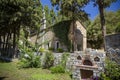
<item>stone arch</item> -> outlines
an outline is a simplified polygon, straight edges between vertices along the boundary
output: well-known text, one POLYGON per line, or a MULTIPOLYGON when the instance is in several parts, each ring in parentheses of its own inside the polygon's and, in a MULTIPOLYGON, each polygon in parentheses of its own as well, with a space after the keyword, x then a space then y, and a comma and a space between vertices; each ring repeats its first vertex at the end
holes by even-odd
POLYGON ((93 64, 91 60, 87 59, 86 58, 83 62, 83 65, 93 66, 93 64))
POLYGON ((55 45, 53 46, 55 46, 55 50, 57 50, 60 46, 60 42, 59 41, 55 41, 55 45))
POLYGON ((100 58, 96 56, 94 59, 94 61, 99 62, 100 60, 100 58))
POLYGON ((84 25, 83 27, 83 24, 78 21, 76 21, 77 29, 81 31, 80 32, 82 36, 82 43, 81 47, 83 47, 80 49, 85 50, 86 48, 87 43, 86 34, 86 29, 84 25))
POLYGON ((78 55, 77 60, 82 60, 81 56, 79 56, 78 55))

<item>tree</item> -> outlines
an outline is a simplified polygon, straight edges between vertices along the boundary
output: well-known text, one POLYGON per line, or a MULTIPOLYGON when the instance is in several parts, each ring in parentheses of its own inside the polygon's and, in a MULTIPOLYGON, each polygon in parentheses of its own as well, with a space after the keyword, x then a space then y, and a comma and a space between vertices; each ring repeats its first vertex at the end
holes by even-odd
POLYGON ((115 17, 116 16, 117 16, 116 19, 117 22, 116 25, 117 23, 115 31, 116 33, 120 33, 120 24, 119 19, 120 21, 120 14, 119 16, 120 12, 120 8, 116 13, 115 17))
POLYGON ((100 15, 101 28, 103 37, 104 46, 104 50, 106 50, 105 46, 105 42, 106 30, 105 21, 104 12, 104 8, 109 7, 111 4, 112 3, 116 1, 117 0, 91 0, 93 1, 95 6, 98 5, 98 7, 100 15))
POLYGON ((94 21, 95 22, 91 22, 91 23, 87 28, 87 43, 90 44, 91 49, 92 48, 96 48, 97 49, 101 48, 101 43, 103 43, 102 39, 102 35, 101 30, 99 26, 101 24, 97 23, 99 22, 98 16, 94 21))
POLYGON ((120 33, 120 22, 119 22, 116 27, 115 31, 116 33, 120 33))
POLYGON ((0 23, 0 31, 1 45, 0 45, 2 49, 1 51, 2 55, 2 56, 13 57, 15 55, 17 46, 17 43, 19 39, 20 31, 21 28, 25 30, 27 30, 32 27, 37 23, 34 23, 39 21, 41 20, 37 17, 36 16, 37 10, 36 12, 37 5, 39 1, 40 0, 24 0, 26 1, 18 0, 0 0, 0 20, 1 18, 0 23), (14 51, 12 53, 14 54, 10 54, 10 51, 14 51), (11 50, 12 49, 14 50, 11 50))
POLYGON ((56 15, 53 9, 50 10, 47 5, 45 6, 44 7, 45 15, 46 23, 46 27, 49 27, 53 25, 56 21, 56 15))
MULTIPOLYGON (((82 20, 86 20, 88 18, 87 15, 83 9, 82 10, 83 6, 85 6, 88 2, 88 0, 83 0, 85 1, 81 0, 51 0, 52 4, 52 5, 57 7, 57 9, 60 9, 60 13, 63 15, 64 15, 70 19, 71 21, 72 19, 72 27, 71 25, 72 29, 69 33, 70 33, 69 39, 70 37, 71 43, 72 45, 73 43, 74 50, 77 50, 77 45, 75 39, 75 35, 74 37, 75 33, 75 23, 77 19, 78 21, 78 19, 82 21, 82 20)), ((72 50, 72 46, 71 44, 71 48, 72 50)))
MULTIPOLYGON (((94 20, 94 21, 91 22, 87 28, 87 40, 91 47, 94 48, 101 48, 101 47, 103 44, 102 37, 102 33, 100 27, 100 18, 98 14, 97 16, 94 20)), ((105 13, 106 25, 106 33, 109 34, 115 33, 119 32, 119 26, 120 15, 118 15, 119 11, 119 10, 115 12, 110 11, 108 12, 105 11, 104 15, 105 13), (116 31, 117 29, 118 31, 116 31)))

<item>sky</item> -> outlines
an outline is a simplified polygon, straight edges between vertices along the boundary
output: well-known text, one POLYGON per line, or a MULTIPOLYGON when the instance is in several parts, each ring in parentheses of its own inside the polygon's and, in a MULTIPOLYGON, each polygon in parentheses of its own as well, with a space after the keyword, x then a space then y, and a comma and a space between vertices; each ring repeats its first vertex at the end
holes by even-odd
MULTIPOLYGON (((93 7, 93 3, 92 2, 88 4, 84 9, 89 15, 89 18, 92 20, 94 20, 97 15, 99 14, 98 7, 93 7)), ((116 0, 118 1, 114 3, 112 3, 110 7, 106 8, 106 11, 118 11, 116 10, 120 9, 120 0, 116 0)), ((49 8, 53 8, 52 7, 50 0, 41 0, 41 3, 44 5, 48 5, 49 8)))

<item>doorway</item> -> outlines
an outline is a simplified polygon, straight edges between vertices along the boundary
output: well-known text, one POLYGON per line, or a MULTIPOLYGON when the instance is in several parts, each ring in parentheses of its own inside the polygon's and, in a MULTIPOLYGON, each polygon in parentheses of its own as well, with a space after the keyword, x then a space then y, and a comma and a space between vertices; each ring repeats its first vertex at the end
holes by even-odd
MULTIPOLYGON (((81 78, 84 79, 90 78, 89 79, 93 76, 93 70, 90 70, 80 69, 81 74, 81 78)), ((92 62, 88 59, 83 61, 83 65, 89 66, 93 66, 92 62)))
POLYGON ((92 70, 88 70, 80 69, 81 74, 81 78, 84 79, 91 78, 93 75, 93 71, 92 70))

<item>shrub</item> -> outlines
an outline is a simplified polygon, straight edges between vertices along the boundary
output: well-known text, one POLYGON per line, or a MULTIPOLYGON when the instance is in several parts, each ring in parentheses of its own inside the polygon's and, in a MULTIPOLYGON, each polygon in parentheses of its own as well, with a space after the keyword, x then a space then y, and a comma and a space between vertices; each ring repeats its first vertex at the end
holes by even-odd
POLYGON ((46 51, 45 54, 44 58, 42 59, 44 59, 43 62, 43 68, 49 68, 53 66, 54 62, 54 56, 52 52, 48 51, 46 51))
POLYGON ((44 48, 40 48, 39 50, 40 52, 44 52, 46 50, 44 48))
POLYGON ((54 48, 51 47, 47 50, 54 51, 54 48))
POLYGON ((58 48, 57 51, 60 52, 64 52, 64 50, 60 48, 58 48))
POLYGON ((58 65, 50 68, 52 74, 53 73, 65 73, 65 70, 63 66, 62 65, 58 65))
POLYGON ((20 59, 20 63, 19 61, 18 64, 19 68, 39 68, 41 66, 40 57, 41 56, 36 56, 32 53, 27 53, 20 59))
POLYGON ((18 67, 21 68, 37 68, 41 66, 41 62, 40 57, 39 55, 35 55, 34 51, 32 49, 25 46, 24 47, 20 46, 19 45, 19 49, 21 50, 20 59, 19 57, 20 61, 18 63, 18 67))
POLYGON ((68 59, 69 53, 63 53, 61 58, 62 62, 61 60, 61 64, 65 69, 66 67, 66 63, 68 59))

